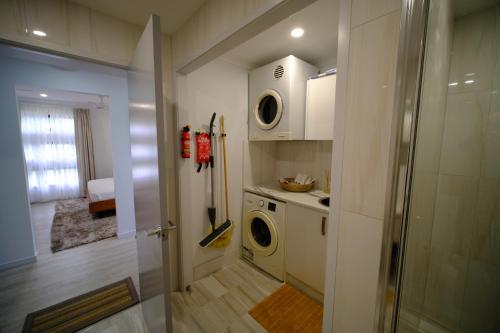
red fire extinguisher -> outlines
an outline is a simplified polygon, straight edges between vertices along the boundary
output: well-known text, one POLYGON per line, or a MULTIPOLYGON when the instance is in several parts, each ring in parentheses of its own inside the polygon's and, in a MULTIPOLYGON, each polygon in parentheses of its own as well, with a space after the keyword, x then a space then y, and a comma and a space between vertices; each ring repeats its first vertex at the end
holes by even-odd
POLYGON ((190 158, 190 138, 191 140, 190 133, 190 128, 189 126, 185 126, 182 130, 181 139, 181 156, 184 158, 190 158))

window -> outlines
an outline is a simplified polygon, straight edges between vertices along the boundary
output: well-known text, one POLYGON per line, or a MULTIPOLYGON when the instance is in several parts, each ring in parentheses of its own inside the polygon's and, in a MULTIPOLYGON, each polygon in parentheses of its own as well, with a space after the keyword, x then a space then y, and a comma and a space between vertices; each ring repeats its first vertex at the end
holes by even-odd
POLYGON ((30 202, 38 202, 77 197, 79 196, 79 179, 78 175, 75 140, 74 117, 73 109, 65 106, 20 102, 21 118, 21 127, 24 151, 27 168, 30 202))

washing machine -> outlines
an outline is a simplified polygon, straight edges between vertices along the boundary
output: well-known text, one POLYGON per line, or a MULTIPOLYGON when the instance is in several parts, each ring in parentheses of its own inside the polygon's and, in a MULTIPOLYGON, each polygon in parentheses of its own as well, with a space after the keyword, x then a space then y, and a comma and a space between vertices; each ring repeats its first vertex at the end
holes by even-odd
POLYGON ((251 262, 261 269, 270 274, 279 280, 284 282, 285 270, 285 241, 286 203, 252 193, 244 192, 243 219, 242 255, 244 259, 251 262))
POLYGON ((249 72, 249 112, 248 116, 249 132, 249 141, 300 140, 304 139, 307 80, 310 76, 318 75, 318 68, 294 56, 291 55, 249 72))

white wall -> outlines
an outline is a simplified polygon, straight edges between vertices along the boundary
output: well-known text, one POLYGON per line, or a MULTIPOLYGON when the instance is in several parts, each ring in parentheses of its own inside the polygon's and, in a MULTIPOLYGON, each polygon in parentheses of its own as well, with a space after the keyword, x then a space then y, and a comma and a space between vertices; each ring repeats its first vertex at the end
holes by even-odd
MULTIPOLYGON (((207 208, 210 203, 210 174, 209 169, 204 169, 200 173, 196 172, 196 152, 193 134, 191 159, 181 160, 179 170, 181 194, 181 222, 186 231, 190 228, 191 232, 183 235, 183 243, 189 247, 184 250, 184 256, 189 255, 193 265, 185 269, 194 271, 185 273, 186 279, 198 278, 218 269, 224 264, 234 260, 240 255, 241 241, 242 187, 243 151, 242 146, 247 137, 247 117, 248 75, 246 70, 221 60, 217 60, 206 65, 186 76, 180 77, 178 81, 179 121, 179 127, 189 124, 192 126, 192 133, 197 129, 207 129, 212 113, 216 112, 218 116, 224 113, 227 139, 230 217, 234 224, 233 236, 230 246, 225 249, 201 248, 197 243, 209 233, 209 223, 207 208)), ((216 178, 217 221, 220 222, 223 211, 223 187, 221 147, 217 145, 216 178)), ((216 123, 218 132, 219 119, 217 118, 216 123)))
POLYGON ((113 177, 113 161, 112 156, 111 133, 111 126, 108 106, 103 109, 92 108, 90 112, 90 119, 92 134, 94 154, 94 159, 96 175, 97 179, 113 177))
MULTIPOLYGON (((105 95, 109 96, 111 127, 111 138, 113 146, 113 171, 116 181, 115 187, 117 203, 118 235, 126 235, 134 232, 135 224, 132 187, 129 134, 128 103, 128 91, 125 71, 94 65, 87 65, 86 70, 67 70, 67 68, 49 66, 41 63, 28 62, 0 56, 0 118, 0 154, 2 158, 0 178, 0 240, 0 269, 35 257, 30 219, 30 209, 27 193, 27 183, 16 102, 15 85, 25 85, 58 90, 69 90, 86 93, 105 95)), ((78 65, 77 61, 68 63, 78 65)))

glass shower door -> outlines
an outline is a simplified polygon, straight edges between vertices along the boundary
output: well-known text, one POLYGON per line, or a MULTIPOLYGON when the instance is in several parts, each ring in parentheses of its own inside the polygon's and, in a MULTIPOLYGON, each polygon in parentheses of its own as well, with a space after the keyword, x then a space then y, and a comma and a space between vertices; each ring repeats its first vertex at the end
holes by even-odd
POLYGON ((500 2, 472 1, 430 0, 425 53, 412 176, 410 201, 401 274, 399 306, 397 310, 397 332, 500 332, 500 30, 500 2))

